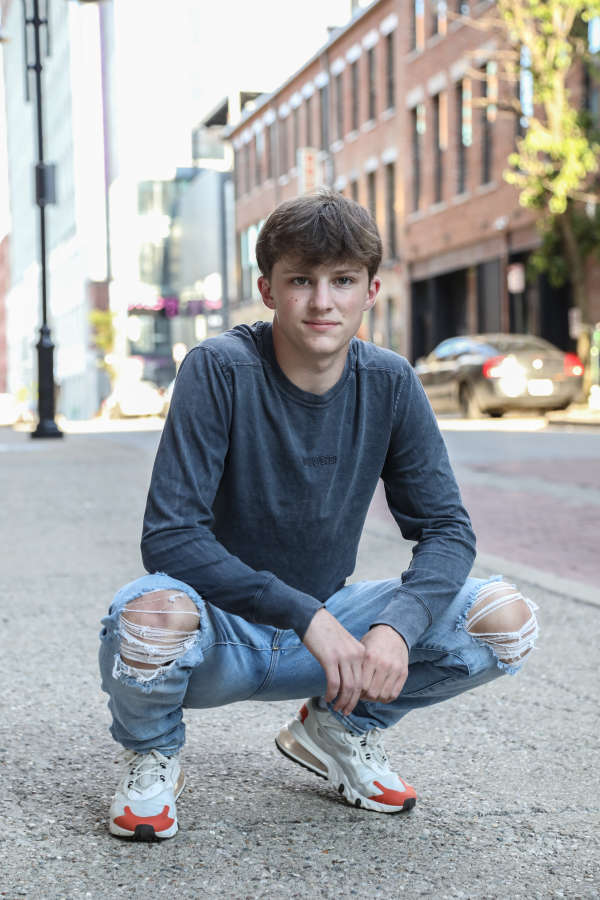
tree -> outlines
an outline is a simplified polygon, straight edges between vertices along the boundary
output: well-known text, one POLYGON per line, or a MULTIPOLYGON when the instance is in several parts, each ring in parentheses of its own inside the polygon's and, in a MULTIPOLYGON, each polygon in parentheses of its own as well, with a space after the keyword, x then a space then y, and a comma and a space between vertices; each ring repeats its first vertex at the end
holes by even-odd
MULTIPOLYGON (((590 22, 600 15, 600 0, 497 0, 481 18, 467 18, 467 23, 476 29, 496 32, 499 48, 494 53, 499 88, 496 94, 479 99, 479 104, 518 116, 522 133, 516 138, 516 150, 509 157, 504 179, 519 189, 519 203, 540 213, 537 220, 543 242, 531 259, 537 271, 546 271, 552 283, 558 286, 570 278, 574 302, 585 324, 589 319, 585 277, 586 258, 593 252, 600 254, 600 133, 590 114, 572 104, 568 81, 578 69, 588 68, 591 77, 597 78, 598 68, 589 47, 587 29, 590 22)), ((488 77, 473 71, 473 77, 488 77)))
POLYGON ((93 309, 89 315, 90 323, 92 327, 92 331, 94 344, 99 351, 97 363, 98 367, 106 371, 108 375, 111 386, 113 385, 116 374, 112 362, 112 356, 114 349, 116 331, 114 321, 116 313, 107 310, 93 309))

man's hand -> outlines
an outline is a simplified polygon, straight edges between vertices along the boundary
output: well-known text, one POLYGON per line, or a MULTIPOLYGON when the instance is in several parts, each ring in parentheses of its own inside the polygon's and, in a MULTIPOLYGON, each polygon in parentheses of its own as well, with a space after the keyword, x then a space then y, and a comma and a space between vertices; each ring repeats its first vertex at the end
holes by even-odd
POLYGON ((323 608, 316 612, 304 636, 303 642, 307 648, 323 667, 327 680, 326 702, 330 702, 337 698, 334 709, 347 716, 352 712, 361 695, 363 688, 363 661, 367 652, 364 643, 357 640, 347 631, 327 609, 323 608))
POLYGON ((362 684, 361 699, 385 703, 389 703, 399 695, 407 678, 409 652, 403 637, 390 626, 378 624, 368 631, 361 640, 366 650, 362 663, 362 684))

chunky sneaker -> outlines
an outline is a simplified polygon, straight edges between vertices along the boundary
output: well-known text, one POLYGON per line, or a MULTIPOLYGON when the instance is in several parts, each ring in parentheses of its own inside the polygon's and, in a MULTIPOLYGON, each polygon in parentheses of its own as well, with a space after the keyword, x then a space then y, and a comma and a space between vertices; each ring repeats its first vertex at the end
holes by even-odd
POLYGON ((112 834, 139 841, 150 841, 173 837, 178 829, 175 801, 183 789, 185 778, 177 757, 166 757, 156 750, 152 750, 145 754, 139 754, 133 751, 126 751, 127 770, 119 783, 111 805, 109 829, 112 834))
POLYGON ((295 718, 282 729, 275 741, 277 748, 290 759, 333 783, 349 804, 384 813, 394 813, 413 808, 416 802, 416 791, 391 770, 382 744, 380 731, 374 729, 363 734, 351 734, 328 709, 321 709, 313 698, 304 704, 295 718))

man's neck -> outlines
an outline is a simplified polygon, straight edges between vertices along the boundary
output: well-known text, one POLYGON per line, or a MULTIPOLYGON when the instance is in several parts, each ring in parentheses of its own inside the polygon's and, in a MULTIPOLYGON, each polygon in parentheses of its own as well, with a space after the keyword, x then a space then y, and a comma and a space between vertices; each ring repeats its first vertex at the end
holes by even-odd
POLYGON ((334 387, 341 377, 344 371, 347 355, 331 357, 307 357, 294 352, 294 348, 290 347, 278 332, 275 322, 272 331, 274 350, 278 364, 285 375, 295 386, 304 391, 318 395, 322 395, 334 387))

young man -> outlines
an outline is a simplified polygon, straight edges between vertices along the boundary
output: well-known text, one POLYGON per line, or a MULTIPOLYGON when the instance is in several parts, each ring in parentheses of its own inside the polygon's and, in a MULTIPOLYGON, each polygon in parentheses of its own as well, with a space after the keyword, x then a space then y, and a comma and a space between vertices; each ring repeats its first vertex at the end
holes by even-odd
POLYGON ((483 580, 468 578, 476 544, 433 412, 411 367, 403 357, 355 338, 364 312, 373 306, 380 286, 381 241, 375 224, 365 209, 335 192, 324 191, 281 204, 264 224, 255 250, 262 275, 257 284, 274 322, 240 326, 193 349, 182 364, 154 466, 144 521, 141 554, 148 574, 123 588, 115 598, 102 632, 101 670, 113 717, 112 734, 128 751, 127 769, 118 786, 110 811, 110 832, 142 840, 171 837, 178 830, 175 802, 185 783, 177 755, 184 742, 183 707, 203 708, 244 700, 310 698, 276 738, 277 748, 293 761, 326 778, 353 805, 388 814, 412 808, 416 792, 391 769, 379 733, 411 710, 447 699, 505 672, 518 671, 538 632, 531 602, 499 577, 483 580), (361 531, 379 477, 384 481, 387 501, 404 538, 416 542, 410 567, 393 580, 344 585, 354 568, 361 531))

